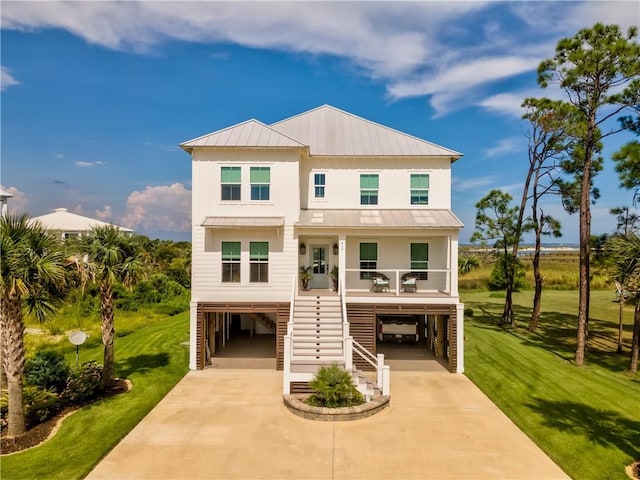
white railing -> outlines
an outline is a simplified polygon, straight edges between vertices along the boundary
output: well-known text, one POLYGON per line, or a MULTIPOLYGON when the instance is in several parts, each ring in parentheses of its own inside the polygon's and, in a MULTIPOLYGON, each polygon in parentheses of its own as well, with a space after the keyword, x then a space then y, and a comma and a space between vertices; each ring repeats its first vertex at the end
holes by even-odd
POLYGON ((382 353, 375 356, 350 336, 348 317, 347 319, 346 294, 345 289, 340 292, 343 327, 343 337, 344 345, 343 350, 345 362, 345 369, 350 372, 353 370, 353 358, 355 353, 362 359, 376 369, 376 382, 378 387, 381 391, 382 395, 389 395, 390 385, 389 376, 390 378, 390 367, 384 364, 384 356, 382 353))
POLYGON ((283 358, 283 394, 286 395, 290 394, 291 376, 292 339, 294 318, 294 310, 298 279, 296 272, 293 276, 291 291, 289 319, 287 325, 287 331, 284 337, 283 358))
POLYGON ((428 280, 417 280, 417 295, 421 292, 432 292, 436 291, 446 293, 451 293, 451 269, 381 269, 383 268, 373 269, 347 268, 345 271, 345 286, 340 290, 353 292, 362 291, 371 291, 372 285, 372 281, 367 279, 360 279, 360 273, 380 273, 388 277, 389 281, 388 292, 399 296, 403 291, 402 276, 409 273, 427 273, 428 280))

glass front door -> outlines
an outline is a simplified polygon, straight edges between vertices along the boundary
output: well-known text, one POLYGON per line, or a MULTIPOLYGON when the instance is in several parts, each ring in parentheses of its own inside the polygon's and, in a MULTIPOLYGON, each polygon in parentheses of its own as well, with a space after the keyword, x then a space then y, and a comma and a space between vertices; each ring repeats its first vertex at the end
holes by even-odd
POLYGON ((329 288, 329 274, 327 254, 328 245, 311 245, 310 249, 312 272, 313 277, 310 281, 310 288, 329 288))

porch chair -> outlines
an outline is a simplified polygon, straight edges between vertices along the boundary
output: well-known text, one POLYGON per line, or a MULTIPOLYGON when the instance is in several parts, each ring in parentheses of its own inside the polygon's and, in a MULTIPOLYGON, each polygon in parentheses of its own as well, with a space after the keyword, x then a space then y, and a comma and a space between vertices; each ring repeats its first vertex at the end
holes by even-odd
POLYGON ((412 273, 407 273, 403 274, 401 278, 402 284, 402 292, 408 292, 417 293, 417 286, 418 274, 412 273))
POLYGON ((373 292, 379 292, 390 291, 389 285, 389 278, 385 275, 381 273, 377 272, 372 272, 371 274, 372 286, 370 290, 373 292))

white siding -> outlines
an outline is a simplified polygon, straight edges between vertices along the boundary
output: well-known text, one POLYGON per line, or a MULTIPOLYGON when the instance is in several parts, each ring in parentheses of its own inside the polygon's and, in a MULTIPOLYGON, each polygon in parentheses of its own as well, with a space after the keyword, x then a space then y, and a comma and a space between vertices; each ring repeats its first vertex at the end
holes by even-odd
POLYGON ((302 208, 315 209, 337 209, 372 208, 395 209, 420 208, 451 209, 451 159, 441 158, 420 159, 410 158, 385 159, 377 158, 312 158, 301 161, 300 175, 301 203, 302 208), (425 173, 430 174, 429 205, 410 205, 410 173, 425 173), (360 206, 360 177, 361 173, 379 173, 379 185, 378 206, 360 206), (325 197, 321 199, 314 198, 314 173, 326 173, 325 197))

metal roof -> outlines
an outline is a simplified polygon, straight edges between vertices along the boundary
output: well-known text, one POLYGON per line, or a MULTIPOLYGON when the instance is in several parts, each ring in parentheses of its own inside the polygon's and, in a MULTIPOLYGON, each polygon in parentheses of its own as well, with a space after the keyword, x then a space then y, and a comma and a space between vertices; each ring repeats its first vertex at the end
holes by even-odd
MULTIPOLYGON (((57 208, 51 213, 32 218, 31 221, 39 221, 45 229, 66 232, 85 232, 89 231, 94 227, 107 226, 112 224, 98 220, 86 217, 69 212, 66 208, 57 208)), ((124 232, 133 232, 133 230, 123 227, 115 225, 120 230, 124 232)))
POLYGON ((13 197, 14 195, 11 193, 2 189, 0 189, 0 198, 4 198, 4 199, 13 197))
POLYGON ((254 119, 187 141, 179 145, 187 152, 192 152, 193 147, 250 147, 273 148, 302 148, 306 146, 285 135, 254 119))
POLYGON ((360 228, 373 229, 377 228, 392 229, 458 229, 463 227, 462 223, 449 209, 409 209, 367 210, 350 209, 340 210, 328 210, 315 209, 311 210, 302 210, 296 227, 311 228, 330 228, 334 227, 345 228, 360 228))
POLYGON ((227 228, 276 228, 284 226, 284 217, 221 217, 207 216, 200 225, 206 227, 227 228))
POLYGON ((462 154, 410 135, 362 118, 328 105, 324 105, 270 125, 274 129, 309 146, 311 156, 440 156, 449 157, 454 161, 462 156, 462 154))

